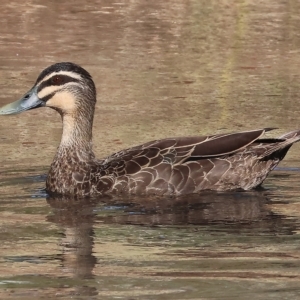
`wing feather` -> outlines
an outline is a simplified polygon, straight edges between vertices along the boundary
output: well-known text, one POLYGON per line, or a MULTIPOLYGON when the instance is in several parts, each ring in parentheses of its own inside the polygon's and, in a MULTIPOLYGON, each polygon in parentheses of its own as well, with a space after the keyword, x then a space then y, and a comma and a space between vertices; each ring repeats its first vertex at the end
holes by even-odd
POLYGON ((201 164, 206 165, 204 169, 209 169, 210 162, 204 159, 223 157, 239 151, 259 139, 268 129, 258 129, 260 130, 247 131, 236 133, 214 135, 212 136, 187 137, 171 138, 153 141, 125 150, 120 151, 105 159, 103 165, 103 169, 107 164, 108 168, 106 174, 112 172, 119 174, 133 174, 141 171, 146 168, 156 168, 163 163, 169 164, 174 166, 183 164, 189 161, 197 161, 201 160, 201 164), (118 166, 118 168, 111 167, 118 166))

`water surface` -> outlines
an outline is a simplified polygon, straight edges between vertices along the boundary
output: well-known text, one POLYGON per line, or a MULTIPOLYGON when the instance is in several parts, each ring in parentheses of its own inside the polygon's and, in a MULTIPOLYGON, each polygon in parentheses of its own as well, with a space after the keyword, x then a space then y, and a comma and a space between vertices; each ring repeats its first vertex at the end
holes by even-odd
MULTIPOLYGON (((61 137, 61 121, 57 113, 49 109, 37 109, 17 116, 1 117, 0 136, 0 225, 1 229, 0 266, 0 298, 7 299, 75 298, 80 299, 251 299, 299 299, 300 260, 299 237, 300 204, 299 191, 300 172, 299 145, 295 145, 285 159, 266 181, 262 191, 230 193, 206 193, 178 198, 106 198, 81 201, 64 198, 49 198, 44 191, 45 176, 61 137)), ((70 61, 80 64, 92 74, 98 90, 98 99, 94 125, 94 144, 97 155, 101 157, 124 148, 154 139, 170 136, 206 134, 266 127, 278 127, 279 131, 269 134, 274 136, 299 127, 300 39, 299 30, 300 5, 298 1, 145 1, 89 1, 85 3, 76 0, 71 2, 2 1, 0 24, 0 105, 16 100, 32 86, 41 70, 55 62, 70 61)))

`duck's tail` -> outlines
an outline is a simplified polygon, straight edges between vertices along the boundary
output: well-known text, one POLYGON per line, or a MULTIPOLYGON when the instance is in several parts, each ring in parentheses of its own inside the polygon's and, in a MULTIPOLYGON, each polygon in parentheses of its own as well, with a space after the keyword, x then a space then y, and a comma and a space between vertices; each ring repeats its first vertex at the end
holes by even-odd
POLYGON ((300 130, 297 130, 293 131, 286 133, 278 138, 279 139, 283 139, 287 141, 289 140, 291 143, 292 144, 300 140, 300 130))
POLYGON ((300 141, 300 130, 296 130, 284 134, 277 138, 277 142, 272 145, 268 150, 264 152, 264 156, 263 160, 274 159, 279 159, 279 161, 283 159, 292 145, 297 142, 300 141))

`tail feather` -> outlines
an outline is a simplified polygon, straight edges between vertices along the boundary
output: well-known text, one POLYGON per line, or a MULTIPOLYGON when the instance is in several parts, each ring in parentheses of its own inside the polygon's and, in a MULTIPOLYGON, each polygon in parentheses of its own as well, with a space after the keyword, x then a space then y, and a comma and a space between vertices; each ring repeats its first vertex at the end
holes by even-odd
POLYGON ((266 151, 265 151, 263 160, 273 159, 278 158, 276 159, 282 160, 285 156, 292 145, 297 142, 300 141, 300 130, 296 130, 291 132, 286 133, 278 138, 278 139, 283 141, 277 143, 266 151))
POLYGON ((294 131, 293 131, 286 133, 278 138, 281 139, 286 139, 284 140, 292 139, 296 138, 296 140, 291 143, 293 143, 298 142, 296 141, 300 140, 300 130, 296 130, 294 131))

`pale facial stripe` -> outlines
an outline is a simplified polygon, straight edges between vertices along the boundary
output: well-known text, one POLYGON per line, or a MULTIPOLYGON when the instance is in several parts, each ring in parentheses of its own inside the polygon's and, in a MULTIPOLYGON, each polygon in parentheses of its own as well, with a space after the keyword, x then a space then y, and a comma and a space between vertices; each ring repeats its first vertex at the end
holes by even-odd
POLYGON ((80 75, 77 73, 70 71, 60 71, 58 72, 54 72, 45 77, 40 81, 37 83, 37 87, 38 86, 52 77, 56 75, 65 75, 75 79, 80 80, 82 79, 81 75, 80 75))

